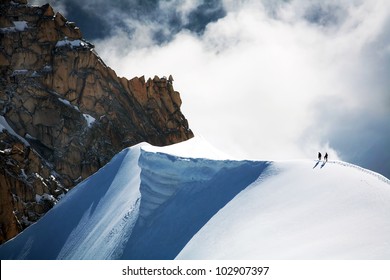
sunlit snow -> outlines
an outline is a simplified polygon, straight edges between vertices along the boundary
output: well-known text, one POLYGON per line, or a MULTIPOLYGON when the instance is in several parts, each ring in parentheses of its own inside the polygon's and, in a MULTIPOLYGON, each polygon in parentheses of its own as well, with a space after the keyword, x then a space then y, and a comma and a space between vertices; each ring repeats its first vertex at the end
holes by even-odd
POLYGON ((70 40, 66 38, 63 40, 61 40, 56 43, 56 47, 60 47, 69 46, 72 48, 77 47, 84 47, 88 45, 83 41, 78 39, 76 40, 70 40))
POLYGON ((87 123, 88 127, 91 127, 94 123, 96 120, 95 118, 88 114, 83 114, 84 117, 87 123))

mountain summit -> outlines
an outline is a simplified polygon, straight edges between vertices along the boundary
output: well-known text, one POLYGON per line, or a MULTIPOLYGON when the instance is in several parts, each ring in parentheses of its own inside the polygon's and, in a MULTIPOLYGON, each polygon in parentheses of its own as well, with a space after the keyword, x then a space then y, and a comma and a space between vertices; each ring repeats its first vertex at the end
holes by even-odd
POLYGON ((179 93, 173 89, 173 78, 156 77, 147 80, 143 77, 136 77, 130 80, 118 77, 114 71, 106 65, 94 50, 94 46, 83 38, 80 29, 58 12, 56 14, 48 3, 40 7, 28 5, 26 0, 1 0, 0 5, 0 113, 0 194, 0 243, 6 241, 37 220, 49 209, 70 189, 105 165, 113 156, 124 148, 142 142, 147 142, 159 146, 175 143, 194 137, 187 121, 180 110, 181 100, 179 93))

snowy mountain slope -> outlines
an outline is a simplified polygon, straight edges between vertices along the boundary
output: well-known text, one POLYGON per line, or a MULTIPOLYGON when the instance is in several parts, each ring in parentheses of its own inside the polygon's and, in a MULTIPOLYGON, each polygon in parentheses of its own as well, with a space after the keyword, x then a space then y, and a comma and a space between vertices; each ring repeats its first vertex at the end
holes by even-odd
POLYGON ((19 259, 53 259, 72 258, 81 259, 85 258, 96 259, 104 259, 114 255, 123 245, 126 233, 130 232, 139 207, 139 175, 140 171, 136 164, 139 154, 139 145, 131 149, 126 149, 114 157, 112 161, 68 193, 61 201, 38 222, 30 227, 13 239, 4 244, 0 248, 0 259, 14 258, 19 259), (105 250, 96 250, 103 247, 105 250))
POLYGON ((341 162, 330 162, 324 165, 311 161, 268 162, 264 161, 234 161, 229 159, 207 146, 199 137, 180 144, 162 148, 141 144, 124 150, 113 158, 110 163, 75 188, 38 222, 13 239, 0 246, 0 259, 175 259, 244 258, 249 259, 352 258, 390 258, 390 245, 387 240, 390 235, 390 183, 386 178, 366 170, 341 162))
MULTIPOLYGON (((123 150, 107 165, 75 188, 37 223, 31 226, 18 236, 0 247, 0 259, 7 259, 127 259, 150 258, 173 259, 190 239, 212 216, 238 193, 257 178, 266 166, 266 162, 220 160, 213 160, 202 158, 185 158, 157 152, 161 149, 144 144, 123 150)), ((194 139, 189 145, 193 148, 188 150, 192 155, 197 150, 200 154, 210 152, 212 158, 219 157, 218 153, 194 139)), ((185 155, 189 143, 177 144, 172 153, 185 155)))
POLYGON ((390 259, 390 182, 380 175, 350 164, 339 162, 332 162, 315 164, 311 161, 291 161, 289 162, 275 162, 252 184, 243 191, 220 211, 199 231, 179 254, 178 259, 390 259))

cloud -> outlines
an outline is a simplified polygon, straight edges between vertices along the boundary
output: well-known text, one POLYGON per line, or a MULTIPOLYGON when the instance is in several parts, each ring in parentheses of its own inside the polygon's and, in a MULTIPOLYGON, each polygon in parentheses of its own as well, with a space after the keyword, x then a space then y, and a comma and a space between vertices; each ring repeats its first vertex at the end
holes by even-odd
POLYGON ((93 42, 102 58, 121 76, 131 77, 144 75, 148 77, 173 75, 175 79, 174 86, 181 94, 183 101, 182 109, 195 133, 202 135, 217 147, 238 157, 272 159, 315 158, 318 151, 331 151, 330 158, 341 158, 377 170, 390 177, 390 167, 382 168, 384 164, 390 165, 390 129, 388 121, 390 116, 390 86, 388 76, 390 64, 390 13, 384 0, 365 1, 361 0, 350 1, 328 0, 305 1, 301 0, 279 1, 263 0, 173 1, 154 1, 155 5, 143 10, 146 6, 134 6, 141 16, 137 16, 124 8, 126 3, 134 5, 132 1, 120 1, 114 4, 110 3, 111 9, 106 17, 113 20, 105 21, 111 33, 93 42))

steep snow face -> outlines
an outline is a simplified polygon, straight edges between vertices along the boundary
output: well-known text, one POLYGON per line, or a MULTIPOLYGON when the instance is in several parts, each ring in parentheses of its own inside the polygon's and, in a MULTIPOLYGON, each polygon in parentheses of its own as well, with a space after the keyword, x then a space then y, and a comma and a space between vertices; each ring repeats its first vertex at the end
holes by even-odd
POLYGON ((239 193, 259 177, 268 164, 267 162, 221 160, 212 160, 200 158, 183 158, 168 154, 142 151, 139 161, 141 169, 141 183, 140 187, 141 197, 139 216, 137 223, 124 251, 123 258, 128 259, 173 259, 198 230, 213 216, 239 193))
POLYGON ((253 183, 243 191, 212 218, 192 239, 178 255, 178 259, 390 259, 390 182, 380 175, 350 164, 339 162, 331 162, 314 165, 313 161, 290 162, 276 162, 253 183))
POLYGON ((35 224, 29 227, 15 238, 0 246, 0 259, 101 259, 118 258, 123 250, 124 244, 131 232, 138 215, 140 193, 139 188, 139 169, 137 163, 140 151, 139 146, 124 150, 115 156, 112 161, 68 193, 60 202, 35 224))
POLYGON ((75 188, 39 221, 12 240, 0 246, 0 259, 238 259, 390 259, 390 182, 382 176, 359 167, 336 161, 326 163, 309 160, 303 161, 270 162, 260 161, 236 161, 227 159, 197 139, 165 148, 156 148, 144 143, 124 150, 107 165, 75 188), (208 153, 212 159, 206 158, 208 153))

